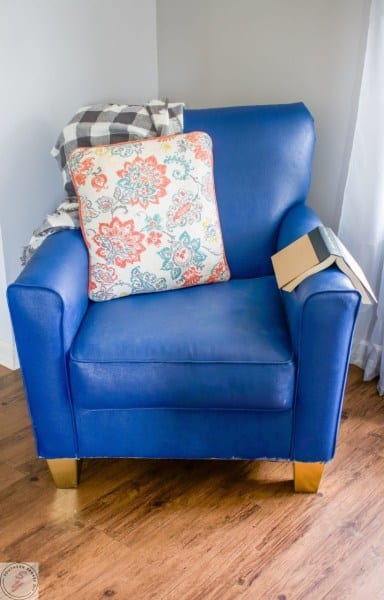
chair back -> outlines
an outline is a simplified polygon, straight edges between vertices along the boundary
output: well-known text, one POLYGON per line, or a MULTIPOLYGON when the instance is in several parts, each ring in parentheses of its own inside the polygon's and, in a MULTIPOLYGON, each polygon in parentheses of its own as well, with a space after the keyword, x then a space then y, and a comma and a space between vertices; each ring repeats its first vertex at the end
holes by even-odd
POLYGON ((184 115, 184 131, 205 131, 211 136, 213 143, 216 194, 227 257, 233 278, 245 278, 266 275, 273 273, 270 257, 276 250, 276 242, 280 223, 283 216, 293 205, 305 201, 309 190, 314 140, 314 129, 312 116, 302 103, 282 105, 250 106, 207 109, 186 109, 184 115))

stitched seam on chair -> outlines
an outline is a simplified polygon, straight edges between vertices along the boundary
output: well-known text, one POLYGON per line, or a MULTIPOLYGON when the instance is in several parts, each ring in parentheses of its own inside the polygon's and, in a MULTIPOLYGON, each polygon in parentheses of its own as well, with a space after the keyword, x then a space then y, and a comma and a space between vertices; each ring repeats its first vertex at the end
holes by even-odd
POLYGON ((271 409, 261 408, 238 407, 234 408, 228 407, 207 407, 203 406, 199 407, 185 407, 163 406, 140 406, 116 408, 112 407, 98 408, 85 408, 79 407, 76 412, 86 413, 90 413, 104 411, 113 412, 152 411, 156 410, 173 412, 176 411, 204 412, 236 412, 277 413, 275 412, 286 413, 293 410, 292 409, 292 405, 286 408, 279 408, 271 409))
POLYGON ((68 352, 64 355, 64 315, 65 305, 62 297, 56 292, 53 292, 59 297, 62 308, 60 322, 60 330, 61 344, 63 351, 63 359, 64 365, 63 365, 65 376, 65 384, 68 398, 70 406, 69 408, 71 416, 76 457, 78 457, 79 449, 79 445, 77 427, 74 411, 74 404, 72 396, 72 392, 69 380, 69 361, 67 360, 68 352))
MULTIPOLYGON (((359 301, 356 306, 354 314, 355 320, 352 329, 350 333, 350 338, 344 368, 344 373, 343 378, 344 382, 341 391, 341 398, 342 400, 339 404, 339 409, 337 417, 337 423, 339 423, 343 404, 347 373, 348 368, 351 349, 352 344, 353 340, 353 336, 356 325, 356 320, 358 312, 360 307, 361 301, 361 296, 356 292, 349 292, 354 293, 359 295, 359 301)), ((338 427, 336 427, 332 448, 332 454, 335 455, 337 441, 338 427)))
POLYGON ((196 361, 190 360, 178 361, 172 360, 168 361, 160 360, 143 359, 131 360, 105 360, 107 361, 99 360, 83 360, 77 359, 70 355, 70 358, 73 363, 86 364, 109 364, 113 365, 134 364, 152 364, 175 365, 186 365, 190 364, 207 365, 233 365, 272 366, 288 365, 287 366, 296 365, 293 357, 286 361, 277 362, 264 362, 242 361, 196 361))

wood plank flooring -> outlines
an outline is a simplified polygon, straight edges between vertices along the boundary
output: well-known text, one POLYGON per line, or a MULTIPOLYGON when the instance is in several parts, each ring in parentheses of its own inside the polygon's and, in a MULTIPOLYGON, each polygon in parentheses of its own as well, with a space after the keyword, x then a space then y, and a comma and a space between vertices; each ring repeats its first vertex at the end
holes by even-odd
POLYGON ((35 450, 19 372, 12 372, 0 366, 0 562, 22 561, 39 563, 40 600, 102 600, 108 598, 129 600, 384 600, 384 400, 376 394, 376 382, 363 383, 360 370, 352 366, 350 370, 336 459, 326 467, 318 495, 293 494, 291 466, 287 464, 217 461, 84 460, 80 487, 76 490, 55 490, 45 462, 35 459, 35 450))

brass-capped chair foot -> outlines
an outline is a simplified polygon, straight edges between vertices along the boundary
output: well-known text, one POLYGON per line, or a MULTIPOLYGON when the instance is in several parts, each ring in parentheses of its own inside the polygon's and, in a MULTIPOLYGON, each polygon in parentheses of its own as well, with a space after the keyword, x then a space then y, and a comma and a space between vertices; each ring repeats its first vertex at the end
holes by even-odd
POLYGON ((317 463, 293 462, 294 472, 294 486, 295 492, 306 493, 316 493, 319 487, 325 464, 323 463, 317 463))
POLYGON ((47 459, 47 463, 56 487, 62 489, 78 487, 79 479, 80 465, 81 461, 77 459, 66 459, 47 459))

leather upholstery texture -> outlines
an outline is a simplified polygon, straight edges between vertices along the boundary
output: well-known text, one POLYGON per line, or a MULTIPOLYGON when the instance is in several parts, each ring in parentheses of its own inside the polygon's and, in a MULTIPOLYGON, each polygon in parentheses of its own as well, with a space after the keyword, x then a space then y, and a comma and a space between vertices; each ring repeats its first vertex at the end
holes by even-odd
POLYGON ((215 172, 215 185, 226 252, 232 278, 256 277, 273 273, 270 257, 275 252, 279 225, 286 212, 295 204, 304 201, 308 194, 314 141, 313 119, 304 104, 299 104, 253 107, 234 107, 215 109, 198 109, 185 111, 184 125, 185 131, 200 130, 206 131, 212 137, 215 172))
POLYGON ((252 409, 283 410, 291 408, 295 381, 295 362, 281 299, 274 277, 270 276, 188 288, 160 294, 151 294, 119 299, 114 302, 95 303, 90 309, 80 328, 70 354, 70 372, 74 406, 79 408, 122 409, 130 408, 219 409, 252 409))
POLYGON ((360 299, 346 275, 333 268, 308 278, 291 293, 278 291, 270 258, 272 254, 321 222, 305 202, 309 190, 315 134, 313 120, 304 104, 185 110, 185 131, 207 131, 213 140, 215 186, 226 253, 233 278, 227 282, 153 294, 136 295, 95 304, 87 299, 88 256, 80 231, 63 231, 48 237, 7 292, 38 454, 44 458, 119 457, 280 459, 322 463, 334 457, 352 336, 360 299))

